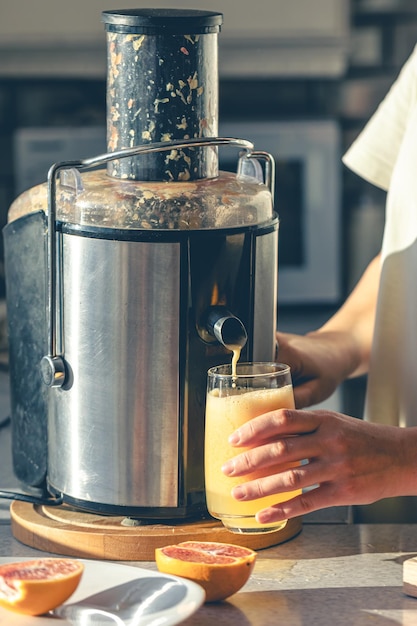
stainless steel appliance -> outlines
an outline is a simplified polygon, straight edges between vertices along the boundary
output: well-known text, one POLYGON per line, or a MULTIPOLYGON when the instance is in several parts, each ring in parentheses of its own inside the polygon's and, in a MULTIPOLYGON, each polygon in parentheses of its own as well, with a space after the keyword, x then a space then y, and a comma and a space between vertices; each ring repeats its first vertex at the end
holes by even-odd
POLYGON ((242 359, 272 360, 275 349, 278 220, 272 200, 274 162, 268 153, 255 151, 251 143, 237 138, 218 138, 217 38, 222 16, 218 12, 141 9, 103 12, 108 44, 107 114, 107 154, 85 160, 57 163, 49 169, 48 182, 22 193, 12 205, 4 232, 10 356, 13 451, 14 471, 25 487, 46 487, 51 502, 65 502, 81 509, 149 519, 186 518, 205 513, 203 469, 204 401, 207 368, 230 359, 229 343, 243 343, 242 359), (218 151, 233 146, 241 148, 236 173, 218 171, 218 151))

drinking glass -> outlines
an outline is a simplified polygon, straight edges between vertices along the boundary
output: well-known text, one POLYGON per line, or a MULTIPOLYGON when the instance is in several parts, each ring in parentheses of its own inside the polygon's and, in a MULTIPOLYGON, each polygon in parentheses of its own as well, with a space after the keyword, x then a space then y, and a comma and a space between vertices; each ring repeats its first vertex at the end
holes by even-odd
POLYGON ((273 473, 274 469, 270 467, 265 470, 254 472, 238 477, 226 477, 221 470, 223 463, 239 453, 249 449, 242 447, 232 447, 228 442, 228 436, 244 423, 261 414, 281 408, 294 408, 294 397, 290 370, 289 366, 281 363, 238 363, 235 377, 231 365, 221 365, 209 369, 207 383, 205 436, 205 480, 207 507, 212 516, 221 520, 224 526, 234 533, 261 533, 277 531, 285 527, 287 519, 267 524, 258 524, 254 515, 263 508, 288 500, 301 492, 297 491, 262 497, 251 501, 238 501, 232 497, 231 492, 236 485, 273 473))

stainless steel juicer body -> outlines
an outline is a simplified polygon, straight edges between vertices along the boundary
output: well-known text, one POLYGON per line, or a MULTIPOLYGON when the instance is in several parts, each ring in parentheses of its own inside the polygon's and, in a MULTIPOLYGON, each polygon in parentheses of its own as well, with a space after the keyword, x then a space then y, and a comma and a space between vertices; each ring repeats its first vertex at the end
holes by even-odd
MULTIPOLYGON (((249 142, 201 135, 202 127, 217 131, 215 114, 209 124, 214 97, 212 87, 194 136, 168 139, 166 128, 146 145, 126 146, 126 118, 120 126, 114 103, 116 66, 122 65, 119 46, 128 44, 137 55, 146 48, 146 40, 161 32, 160 15, 145 10, 146 34, 125 32, 144 19, 143 11, 107 15, 110 26, 110 86, 108 134, 112 149, 109 154, 83 161, 53 165, 46 184, 25 192, 12 204, 4 231, 9 328, 14 463, 16 475, 28 486, 45 486, 67 503, 91 511, 122 514, 145 519, 184 518, 205 513, 203 458, 206 369, 231 359, 230 352, 212 329, 212 316, 238 319, 248 338, 241 355, 244 360, 273 360, 275 348, 278 220, 272 206, 273 163, 269 155, 255 151, 249 142), (217 171, 217 149, 224 144, 243 148, 236 174, 217 171), (262 179, 261 161, 266 162, 266 184, 262 179), (96 167, 107 163, 107 172, 96 167), (36 447, 30 437, 37 433, 36 447)), ((196 59, 202 60, 197 45, 215 28, 219 14, 192 12, 193 34, 180 38, 172 24, 184 23, 181 10, 162 14, 173 30, 166 45, 187 58, 177 45, 192 40, 196 59)), ((182 98, 192 109, 188 122, 178 111, 172 128, 191 127, 197 113, 192 99, 204 93, 204 81, 187 67, 189 100, 170 83, 171 98, 182 98)), ((147 137, 143 127, 154 128, 146 115, 133 132, 147 137)), ((124 95, 118 99, 127 102, 126 116, 134 104, 124 95)), ((139 113, 129 125, 138 123, 139 113)))

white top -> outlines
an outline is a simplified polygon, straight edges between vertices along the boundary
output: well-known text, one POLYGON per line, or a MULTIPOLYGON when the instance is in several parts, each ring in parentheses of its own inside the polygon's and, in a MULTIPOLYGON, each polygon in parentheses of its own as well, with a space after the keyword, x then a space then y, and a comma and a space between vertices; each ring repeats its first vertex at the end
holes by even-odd
POLYGON ((382 269, 365 410, 365 418, 379 423, 406 426, 417 426, 417 45, 387 95, 360 135, 343 157, 343 162, 362 177, 387 191, 386 218, 382 250, 382 269))

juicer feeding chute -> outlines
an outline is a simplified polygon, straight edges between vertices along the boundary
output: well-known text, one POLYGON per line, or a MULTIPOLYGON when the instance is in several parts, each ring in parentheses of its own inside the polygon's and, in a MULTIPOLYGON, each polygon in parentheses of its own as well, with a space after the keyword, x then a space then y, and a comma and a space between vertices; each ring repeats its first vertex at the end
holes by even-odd
POLYGON ((278 220, 272 205, 274 162, 245 139, 217 137, 217 38, 222 14, 200 11, 139 9, 103 12, 108 38, 107 123, 108 153, 90 159, 54 164, 49 171, 47 183, 26 191, 12 204, 4 231, 10 355, 13 461, 16 475, 27 487, 40 487, 76 508, 102 513, 115 513, 148 520, 186 518, 205 514, 203 458, 206 370, 232 358, 228 346, 240 345, 243 360, 273 360, 275 352, 278 220), (240 148, 236 174, 218 170, 218 149, 240 148), (38 434, 38 443, 33 449, 32 434, 38 434))

